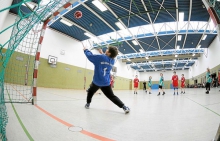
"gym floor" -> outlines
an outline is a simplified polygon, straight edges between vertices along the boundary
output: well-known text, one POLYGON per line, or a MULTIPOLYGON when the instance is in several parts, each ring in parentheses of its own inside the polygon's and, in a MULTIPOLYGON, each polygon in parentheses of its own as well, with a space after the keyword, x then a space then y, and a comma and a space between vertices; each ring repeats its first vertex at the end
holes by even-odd
POLYGON ((143 91, 139 90, 137 95, 128 90, 114 91, 115 93, 131 110, 129 114, 125 114, 123 110, 119 108, 115 105, 102 94, 95 94, 89 110, 84 108, 86 102, 86 92, 81 90, 52 89, 48 88, 38 88, 38 101, 36 106, 29 104, 18 104, 14 103, 14 111, 12 104, 6 103, 9 119, 7 127, 7 135, 8 141, 26 141, 30 140, 41 141, 95 141, 99 140, 108 141, 114 140, 119 141, 201 141, 210 141, 214 138, 220 123, 220 93, 218 88, 212 88, 209 95, 205 94, 205 89, 186 89, 186 94, 173 95, 173 90, 167 89, 165 96, 157 96, 158 90, 153 90, 151 95, 147 94, 143 91))

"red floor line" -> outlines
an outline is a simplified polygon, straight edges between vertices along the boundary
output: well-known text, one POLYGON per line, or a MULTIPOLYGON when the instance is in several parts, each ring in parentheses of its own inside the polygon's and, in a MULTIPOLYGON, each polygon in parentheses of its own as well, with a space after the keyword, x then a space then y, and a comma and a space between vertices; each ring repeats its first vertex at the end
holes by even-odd
MULTIPOLYGON (((66 122, 59 118, 53 115, 37 105, 34 106, 38 108, 38 109, 52 118, 65 125, 68 127, 75 126, 71 124, 67 122, 66 122)), ((116 141, 114 140, 100 136, 101 135, 94 134, 90 132, 83 130, 80 132, 83 134, 91 137, 101 141, 116 141)))

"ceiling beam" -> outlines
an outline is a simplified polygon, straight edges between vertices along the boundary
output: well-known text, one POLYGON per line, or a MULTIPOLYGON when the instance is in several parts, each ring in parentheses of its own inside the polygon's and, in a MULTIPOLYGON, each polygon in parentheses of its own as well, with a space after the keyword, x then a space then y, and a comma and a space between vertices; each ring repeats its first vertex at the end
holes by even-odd
MULTIPOLYGON (((161 49, 160 46, 157 34, 155 30, 155 28, 151 18, 149 12, 147 14, 150 21, 151 27, 152 25, 153 31, 155 33, 153 33, 156 39, 159 49, 160 50, 161 49)), ((148 10, 145 4, 144 0, 141 0, 142 4, 144 7, 145 11, 149 11, 148 10)), ((163 1, 164 1, 165 0, 163 0, 163 1)))
POLYGON ((173 49, 166 50, 156 51, 151 51, 140 53, 132 53, 128 54, 120 55, 117 56, 117 59, 120 59, 133 58, 131 59, 136 58, 144 57, 148 56, 149 57, 163 55, 165 56, 170 55, 183 55, 192 54, 190 55, 195 54, 203 54, 205 51, 205 49, 201 48, 199 49, 192 48, 188 49, 181 49, 177 50, 173 49))
POLYGON ((82 5, 95 15, 101 20, 109 27, 118 35, 122 38, 123 38, 126 43, 136 52, 138 52, 130 45, 132 44, 127 43, 129 42, 125 40, 124 37, 119 34, 116 30, 117 29, 115 29, 106 21, 98 14, 84 3, 82 3, 82 5))
POLYGON ((178 4, 178 0, 175 0, 176 4, 176 38, 175 45, 175 49, 177 49, 177 45, 178 37, 179 29, 178 24, 179 26, 179 17, 178 4))
MULTIPOLYGON (((124 27, 130 34, 133 38, 138 44, 144 52, 145 50, 144 49, 137 39, 131 32, 127 26, 123 23, 121 19, 119 19, 119 18, 113 10, 105 3, 103 3, 108 10, 115 16, 124 27)), ((102 1, 100 0, 99 0, 100 2, 102 1)), ((129 44, 128 41, 127 43, 129 44)), ((130 10, 130 12, 131 12, 131 11, 130 10)), ((132 48, 133 48, 133 47, 132 46, 132 48)), ((137 52, 137 51, 136 50, 136 52, 137 52)))
POLYGON ((187 29, 185 36, 184 42, 182 48, 182 50, 185 46, 185 44, 187 37, 190 24, 191 17, 192 7, 192 0, 190 0, 189 14, 188 22, 187 29))
MULTIPOLYGON (((150 57, 149 59, 143 58, 145 57, 140 58, 136 58, 132 59, 130 58, 131 61, 125 60, 127 59, 122 59, 122 62, 143 62, 150 61, 163 60, 178 59, 174 56, 176 55, 169 55, 167 56, 160 56, 150 57)), ((179 60, 180 59, 191 58, 196 58, 200 57, 200 54, 196 54, 195 56, 189 55, 178 55, 179 60)))
POLYGON ((205 35, 205 31, 206 31, 208 27, 210 22, 211 22, 211 17, 210 17, 208 22, 207 23, 206 27, 200 39, 200 40, 197 45, 196 48, 198 48, 202 40, 205 35))

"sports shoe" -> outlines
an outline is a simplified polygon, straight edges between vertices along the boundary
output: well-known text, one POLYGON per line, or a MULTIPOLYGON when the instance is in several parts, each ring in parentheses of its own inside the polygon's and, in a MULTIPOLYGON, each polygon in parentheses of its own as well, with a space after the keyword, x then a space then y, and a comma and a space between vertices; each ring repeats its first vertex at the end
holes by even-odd
POLYGON ((137 91, 136 94, 138 94, 137 91))
POLYGON ((159 92, 157 96, 161 95, 160 94, 159 92))
POLYGON ((85 106, 86 109, 89 109, 90 104, 88 102, 85 106))
POLYGON ((135 95, 135 90, 134 93, 135 95))
POLYGON ((182 90, 180 94, 183 94, 182 90))
POLYGON ((147 89, 145 92, 147 93, 147 89))
POLYGON ((185 92, 182 93, 185 94, 185 92))
POLYGON ((175 95, 175 91, 174 94, 172 95, 175 95))
POLYGON ((152 94, 150 91, 149 94, 152 94))
POLYGON ((207 91, 206 94, 209 94, 209 91, 207 91))
POLYGON ((178 96, 178 91, 177 94, 178 96))
POLYGON ((164 91, 162 95, 165 95, 165 93, 164 91))
POLYGON ((123 107, 122 107, 125 112, 125 113, 129 113, 130 111, 129 107, 128 107, 124 105, 123 107))

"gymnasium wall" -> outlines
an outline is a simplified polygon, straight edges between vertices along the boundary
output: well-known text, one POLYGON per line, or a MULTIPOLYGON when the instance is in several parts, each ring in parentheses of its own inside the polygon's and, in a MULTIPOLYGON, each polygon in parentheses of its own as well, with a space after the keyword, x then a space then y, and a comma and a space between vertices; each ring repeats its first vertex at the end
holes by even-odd
MULTIPOLYGON (((0 31, 5 28, 2 28, 3 24, 5 20, 8 15, 9 11, 9 9, 7 10, 3 11, 5 12, 0 12, 0 20, 1 18, 0 25, 0 31)), ((1 2, 0 6, 0 10, 1 9, 11 6, 12 2, 12 0, 7 0, 3 2, 1 2)))
MULTIPOLYGON (((86 77, 86 87, 88 87, 92 80, 94 65, 87 60, 84 54, 83 49, 81 42, 75 40, 67 36, 52 30, 48 28, 45 33, 43 44, 41 48, 41 56, 38 74, 38 84, 37 82, 38 87, 64 88, 80 89, 84 89, 84 74, 86 77), (49 55, 58 57, 57 67, 53 68, 47 62, 47 60, 49 55), (65 51, 64 55, 61 54, 61 51, 65 51)), ((19 52, 15 52, 12 56, 6 69, 5 82, 12 83, 20 84, 24 84, 25 75, 25 71, 21 69, 16 65, 12 65, 18 61, 20 61, 15 58, 21 56, 24 57, 28 56, 19 52), (20 79, 15 80, 14 77, 19 75, 20 79)), ((127 68, 126 64, 118 60, 115 64, 117 68, 117 73, 115 83, 115 89, 130 89, 130 79, 132 79, 134 75, 138 74, 138 72, 127 68)), ((11 34, 11 29, 0 36, 0 43, 4 43, 9 39, 11 34)), ((6 19, 3 26, 6 27, 6 25, 12 24, 15 20, 16 16, 9 14, 6 19)), ((23 66, 24 66, 26 62, 18 62, 23 66)), ((99 53, 95 50, 93 50, 94 53, 99 53)), ((29 75, 33 72, 28 72, 29 75)), ((27 84, 30 85, 31 81, 27 84)))
POLYGON ((198 60, 192 67, 189 71, 190 84, 194 84, 194 80, 197 79, 199 84, 201 82, 201 78, 205 76, 206 70, 209 67, 211 69, 211 73, 217 72, 215 73, 217 73, 220 68, 220 61, 219 57, 220 51, 220 42, 218 37, 216 37, 211 44, 207 50, 207 56, 203 55, 202 56, 198 58, 198 60))
MULTIPOLYGON (((13 24, 15 22, 16 16, 15 16, 11 14, 7 14, 6 18, 2 20, 0 16, 0 23, 2 27, 0 30, 3 29, 7 28, 8 26, 13 24)), ((11 35, 12 28, 11 28, 7 30, 1 34, 0 35, 0 44, 2 44, 2 45, 8 41, 11 35)))

